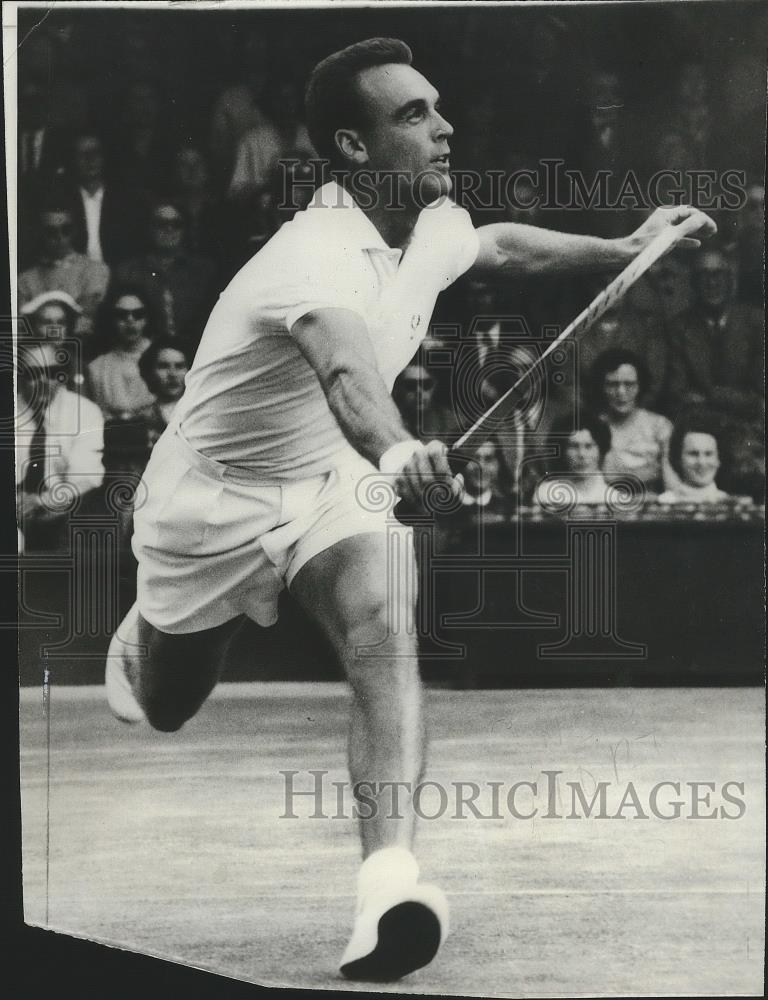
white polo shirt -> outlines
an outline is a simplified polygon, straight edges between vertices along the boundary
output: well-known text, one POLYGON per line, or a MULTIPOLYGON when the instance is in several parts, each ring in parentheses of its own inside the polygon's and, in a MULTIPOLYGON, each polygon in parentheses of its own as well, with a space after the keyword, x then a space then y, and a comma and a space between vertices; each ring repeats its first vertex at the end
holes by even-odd
POLYGON ((445 197, 422 211, 405 252, 388 247, 373 224, 346 191, 334 182, 319 188, 309 206, 294 217, 234 277, 211 313, 176 413, 184 434, 195 449, 215 460, 261 473, 265 482, 285 482, 317 475, 334 467, 353 451, 331 411, 317 377, 290 334, 294 324, 308 312, 325 307, 351 309, 365 320, 380 373, 389 388, 412 357, 426 333, 437 296, 473 264, 478 252, 478 237, 467 212, 445 197))

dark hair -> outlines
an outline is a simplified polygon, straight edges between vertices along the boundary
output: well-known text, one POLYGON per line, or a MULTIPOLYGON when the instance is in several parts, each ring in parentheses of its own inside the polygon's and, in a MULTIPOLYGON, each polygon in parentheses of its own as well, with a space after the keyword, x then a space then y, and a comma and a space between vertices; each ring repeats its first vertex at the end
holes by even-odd
POLYGON ((700 433, 712 436, 717 443, 721 465, 727 464, 725 460, 723 444, 721 440, 721 427, 715 416, 703 415, 686 415, 676 423, 670 436, 668 448, 668 456, 670 464, 675 472, 682 478, 682 465, 681 460, 683 444, 685 437, 688 433, 700 433))
POLYGON ((563 439, 583 430, 589 431, 599 450, 601 463, 611 448, 612 438, 610 427, 600 418, 589 412, 584 412, 575 416, 568 415, 560 418, 552 424, 549 434, 551 444, 556 445, 561 454, 559 458, 550 459, 550 472, 566 472, 565 453, 562 447, 563 439))
POLYGON ((139 373, 151 391, 155 392, 152 383, 152 371, 161 351, 171 349, 181 353, 185 359, 188 368, 192 366, 188 349, 174 338, 164 336, 156 339, 142 354, 138 362, 139 373))
POLYGON ((647 365, 642 358, 630 350, 622 348, 613 348, 601 352, 593 363, 588 376, 588 394, 591 407, 598 413, 605 406, 604 385, 605 377, 623 365, 630 365, 636 369, 639 387, 638 397, 642 397, 648 390, 650 383, 650 373, 647 365))
POLYGON ((114 312, 116 304, 123 296, 131 295, 140 299, 146 311, 147 322, 144 335, 149 339, 153 339, 155 331, 158 327, 156 312, 151 298, 143 287, 137 284, 119 282, 110 285, 104 298, 98 308, 96 316, 94 344, 94 356, 109 352, 114 347, 114 312))
POLYGON ((367 121, 367 114, 357 86, 357 75, 366 69, 387 64, 412 64, 412 51, 402 40, 387 38, 371 38, 354 44, 332 54, 317 64, 312 72, 305 90, 306 123, 310 138, 318 155, 338 164, 343 162, 335 141, 335 133, 340 128, 363 128, 367 121))
POLYGON ((514 475, 497 433, 492 431, 479 443, 470 460, 470 464, 475 457, 477 450, 485 444, 490 444, 494 447, 498 468, 497 488, 498 494, 508 499, 512 496, 514 481, 514 475))

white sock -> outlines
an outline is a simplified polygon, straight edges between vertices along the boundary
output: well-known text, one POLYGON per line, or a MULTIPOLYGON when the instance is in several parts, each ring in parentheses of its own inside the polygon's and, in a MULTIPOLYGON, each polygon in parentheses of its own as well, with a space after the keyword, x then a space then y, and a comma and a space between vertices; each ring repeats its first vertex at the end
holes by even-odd
POLYGON ((363 863, 358 874, 358 898, 361 900, 370 894, 381 889, 389 889, 397 885, 412 885, 418 880, 419 866, 411 851, 406 848, 394 846, 380 849, 371 854, 363 863))

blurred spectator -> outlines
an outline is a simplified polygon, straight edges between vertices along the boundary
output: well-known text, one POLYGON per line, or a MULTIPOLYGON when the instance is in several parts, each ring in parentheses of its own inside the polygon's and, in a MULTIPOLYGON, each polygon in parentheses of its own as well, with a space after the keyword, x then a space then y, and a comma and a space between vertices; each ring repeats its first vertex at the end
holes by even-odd
POLYGON ((109 282, 109 269, 106 264, 91 260, 86 256, 75 251, 73 247, 73 220, 71 211, 65 206, 54 204, 41 209, 38 219, 41 236, 40 242, 41 250, 37 264, 18 275, 18 304, 20 309, 44 293, 52 291, 63 291, 74 299, 81 311, 76 324, 76 331, 79 336, 87 337, 92 333, 94 316, 97 308, 104 296, 109 282))
MULTIPOLYGON (((681 199, 679 177, 675 176, 676 172, 688 170, 688 150, 683 132, 679 128, 669 129, 662 132, 649 151, 650 157, 650 175, 662 172, 654 181, 654 190, 657 206, 677 204, 681 199)), ((656 130, 651 128, 651 134, 656 130)))
MULTIPOLYGON (((637 350, 641 336, 641 326, 637 318, 629 309, 626 301, 622 300, 608 309, 593 325, 585 336, 578 341, 579 368, 584 378, 593 367, 598 357, 607 351, 616 349, 637 350)), ((596 282, 595 289, 602 283, 596 282)))
POLYGON ((66 375, 73 391, 80 391, 83 384, 83 357, 86 346, 74 344, 77 319, 82 312, 79 306, 66 292, 54 291, 42 294, 21 307, 20 314, 27 321, 19 325, 19 339, 31 338, 39 342, 49 342, 65 351, 67 356, 66 375))
POLYGON ((205 155, 199 147, 186 143, 177 149, 173 158, 171 193, 182 211, 186 222, 186 246, 192 252, 204 254, 216 259, 220 259, 222 247, 221 209, 212 192, 208 165, 205 155))
POLYGON ((299 120, 300 99, 295 85, 288 80, 274 81, 265 94, 265 109, 268 115, 261 123, 248 130, 242 137, 237 147, 234 167, 228 190, 229 198, 263 188, 271 181, 273 173, 280 160, 289 156, 311 158, 316 156, 305 127, 299 120))
POLYGON ((712 503, 728 499, 729 494, 718 488, 715 480, 721 465, 720 450, 716 429, 710 422, 695 421, 682 421, 676 425, 670 440, 669 451, 670 461, 680 479, 673 488, 662 493, 658 498, 660 503, 712 503))
MULTIPOLYGON (((614 203, 630 165, 628 154, 626 132, 629 126, 627 109, 621 80, 615 72, 604 69, 593 71, 587 85, 587 127, 580 158, 581 166, 587 184, 591 183, 599 171, 610 171, 607 189, 609 203, 614 203)), ((627 212, 621 209, 607 210, 595 208, 587 211, 588 229, 590 233, 608 238, 624 235, 628 228, 627 212)))
POLYGON ((510 512, 511 485, 508 480, 507 472, 499 446, 495 440, 489 438, 479 446, 465 466, 463 471, 465 490, 462 501, 464 507, 469 513, 498 514, 506 514, 510 512))
POLYGON ((708 80, 705 67, 699 62, 688 62, 681 67, 673 99, 673 108, 674 116, 683 146, 683 170, 711 169, 716 166, 718 151, 715 147, 715 138, 713 132, 713 118, 710 105, 708 80))
POLYGON ((555 422, 551 429, 551 442, 558 450, 560 457, 551 462, 549 475, 539 483, 533 498, 533 505, 554 512, 567 512, 571 507, 582 504, 597 505, 607 505, 610 487, 603 475, 603 462, 611 447, 611 431, 607 424, 592 415, 582 414, 578 421, 571 417, 563 418, 555 422))
POLYGON ((104 422, 98 406, 66 388, 67 370, 54 343, 46 342, 18 341, 18 394, 16 428, 16 477, 17 515, 25 551, 55 551, 62 546, 72 496, 81 497, 101 484, 103 476, 102 456, 104 422))
POLYGON ((651 268, 647 276, 647 282, 656 291, 663 320, 667 323, 691 307, 692 299, 690 270, 687 264, 673 253, 666 255, 651 268))
POLYGON ((20 73, 35 77, 45 89, 46 120, 51 128, 66 132, 83 127, 89 118, 90 109, 87 93, 75 76, 79 68, 76 61, 70 59, 62 46, 55 43, 51 33, 34 30, 28 32, 23 45, 23 65, 20 61, 20 73))
POLYGON ((75 135, 72 146, 73 158, 73 178, 64 184, 63 194, 74 216, 74 247, 94 261, 103 261, 112 266, 138 251, 146 212, 146 199, 136 190, 105 178, 103 145, 100 137, 91 131, 83 131, 75 135))
POLYGON ((698 254, 693 269, 694 305, 679 316, 672 329, 672 346, 667 394, 670 406, 676 412, 689 405, 702 404, 727 416, 749 421, 761 420, 763 413, 763 354, 764 346, 763 319, 759 312, 734 300, 734 275, 726 256, 718 249, 706 249, 698 254))
POLYGON ((604 460, 603 471, 609 480, 627 473, 637 477, 650 492, 658 492, 673 485, 677 479, 668 461, 668 444, 672 429, 672 423, 661 415, 642 408, 639 404, 648 386, 649 373, 642 359, 632 352, 622 349, 612 349, 598 356, 590 373, 590 392, 592 408, 610 428, 612 445, 604 460))
POLYGON ((18 173, 18 196, 29 203, 29 212, 33 209, 52 181, 64 171, 67 155, 66 140, 62 131, 51 125, 47 113, 46 88, 38 77, 23 73, 18 79, 18 173))
MULTIPOLYGON (((718 77, 724 90, 724 100, 723 116, 728 125, 728 152, 731 161, 728 165, 745 171, 748 176, 763 179, 765 172, 766 74, 764 47, 759 51, 746 51, 744 46, 735 46, 729 54, 729 61, 725 64, 720 60, 718 77)), ((762 11, 763 24, 757 28, 754 38, 765 38, 766 16, 764 7, 762 11)))
POLYGON ((178 205, 170 199, 157 199, 151 213, 149 251, 141 256, 125 262, 116 269, 115 279, 120 284, 133 285, 141 289, 144 297, 150 301, 159 320, 159 331, 166 336, 177 337, 189 347, 196 348, 217 292, 217 273, 215 263, 209 258, 191 253, 186 249, 184 217, 178 205))
POLYGON ((176 340, 157 338, 142 354, 138 362, 139 371, 147 387, 155 398, 146 416, 148 431, 149 447, 153 446, 170 421, 177 404, 185 389, 185 377, 192 362, 176 340))
POLYGON ((68 293, 57 290, 43 293, 25 304, 20 310, 20 314, 28 320, 29 326, 28 332, 22 324, 20 330, 22 336, 29 334, 38 340, 47 340, 57 344, 74 336, 77 317, 83 312, 75 301, 68 293))
POLYGON ((115 136, 113 155, 115 166, 115 176, 123 185, 159 193, 167 183, 171 167, 171 128, 164 111, 161 94, 156 83, 148 79, 138 79, 129 84, 123 96, 123 107, 114 124, 115 136))
POLYGON ((735 248, 739 266, 739 290, 740 298, 751 306, 762 309, 764 302, 764 258, 765 218, 765 186, 759 182, 748 185, 746 204, 738 216, 735 240, 735 248))
POLYGON ((412 436, 426 442, 435 438, 448 442, 459 434, 455 417, 449 408, 436 403, 435 396, 437 381, 418 357, 402 371, 396 380, 392 394, 407 429, 412 436))
POLYGON ((147 387, 139 371, 139 359, 150 345, 152 332, 149 326, 147 301, 140 289, 126 285, 117 285, 110 293, 102 311, 105 328, 101 336, 108 350, 94 359, 87 367, 86 383, 88 395, 97 403, 106 417, 123 420, 146 415, 154 402, 154 397, 147 387))
POLYGON ((263 92, 268 79, 267 48, 265 39, 260 35, 248 33, 244 38, 242 51, 240 55, 240 82, 224 90, 215 102, 211 123, 210 150, 213 161, 216 181, 221 190, 225 190, 231 179, 237 150, 241 139, 251 128, 257 128, 266 122, 266 117, 262 109, 263 92))

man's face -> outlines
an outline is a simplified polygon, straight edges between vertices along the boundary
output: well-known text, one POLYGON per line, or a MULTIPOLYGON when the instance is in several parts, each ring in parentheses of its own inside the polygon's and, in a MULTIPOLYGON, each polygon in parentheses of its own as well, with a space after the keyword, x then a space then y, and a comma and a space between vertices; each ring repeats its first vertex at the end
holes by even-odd
POLYGON ((184 232, 183 227, 183 220, 177 209, 171 205, 159 205, 152 214, 151 237, 152 246, 156 251, 165 253, 179 250, 182 245, 184 232))
POLYGON ((176 164, 179 186, 184 190, 199 190, 204 189, 208 181, 208 171, 205 159, 201 151, 193 147, 183 147, 177 154, 176 164))
POLYGON ((170 348, 159 351, 152 371, 155 393, 161 402, 172 402, 179 399, 184 391, 184 381, 188 368, 184 354, 180 351, 170 348))
POLYGON ((36 412, 47 407, 67 379, 67 370, 60 351, 51 343, 39 343, 20 349, 18 371, 18 386, 23 397, 36 412))
POLYGON ((472 461, 467 464, 466 473, 467 486, 471 494, 479 495, 488 489, 495 491, 498 485, 499 467, 499 461, 496 447, 492 441, 483 443, 477 450, 472 461))
POLYGON ((720 465, 717 441, 712 435, 706 433, 690 432, 684 436, 681 451, 681 466, 682 478, 687 484, 697 487, 706 487, 713 483, 720 465))
POLYGON ((638 375, 634 365, 628 364, 622 364, 614 371, 607 373, 604 379, 604 396, 609 412, 616 417, 626 417, 636 409, 639 390, 639 384, 638 375))
POLYGON ((727 303, 730 297, 731 287, 731 278, 730 269, 726 260, 720 253, 705 253, 697 260, 694 272, 695 283, 700 304, 709 309, 714 310, 723 308, 727 303))
POLYGON ((32 325, 36 336, 41 339, 60 340, 67 334, 68 315, 64 306, 54 301, 40 307, 34 314, 32 318, 32 325))
POLYGON ((42 239, 43 255, 49 259, 58 260, 62 259, 72 252, 72 219, 70 213, 65 211, 44 212, 41 217, 42 239))
POLYGON ((422 206, 451 191, 452 182, 449 174, 448 139, 453 133, 453 128, 439 113, 439 92, 418 72, 409 65, 389 64, 368 69, 359 74, 358 85, 368 116, 368 124, 359 133, 365 147, 366 159, 360 166, 377 171, 405 171, 407 176, 402 194, 409 193, 422 206))
POLYGON ((103 153, 100 140, 94 136, 83 136, 76 141, 75 148, 75 165, 78 181, 82 184, 101 180, 103 173, 103 153))
POLYGON ((410 415, 414 415, 429 409, 432 403, 435 389, 435 380, 424 367, 416 365, 412 365, 405 368, 399 379, 399 402, 403 412, 410 415))
POLYGON ((600 469, 600 450, 589 429, 582 429, 571 434, 565 448, 565 454, 568 470, 572 473, 581 476, 597 473, 600 469))

